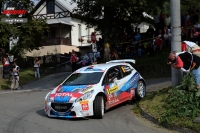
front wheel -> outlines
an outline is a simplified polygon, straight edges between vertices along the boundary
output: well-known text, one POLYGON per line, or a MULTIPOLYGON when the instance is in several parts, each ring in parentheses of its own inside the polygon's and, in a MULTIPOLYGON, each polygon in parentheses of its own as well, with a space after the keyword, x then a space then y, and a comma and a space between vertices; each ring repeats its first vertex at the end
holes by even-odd
POLYGON ((95 100, 94 101, 93 112, 94 110, 94 117, 98 119, 102 119, 104 114, 105 109, 104 106, 104 98, 101 96, 96 96, 95 100))
POLYGON ((142 81, 140 81, 139 80, 138 85, 136 89, 136 98, 138 99, 140 99, 144 98, 145 94, 146 96, 146 86, 144 82, 142 81))

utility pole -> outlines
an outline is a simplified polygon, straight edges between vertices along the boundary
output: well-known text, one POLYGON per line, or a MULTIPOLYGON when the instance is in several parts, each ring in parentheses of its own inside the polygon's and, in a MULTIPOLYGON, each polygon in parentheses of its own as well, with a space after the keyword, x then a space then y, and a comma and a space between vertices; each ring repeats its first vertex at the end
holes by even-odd
MULTIPOLYGON (((172 36, 171 41, 171 50, 177 52, 181 52, 181 25, 180 21, 181 17, 180 10, 180 0, 170 0, 170 9, 171 25, 171 32, 172 36)), ((172 87, 174 87, 178 85, 182 80, 182 73, 181 71, 176 69, 172 67, 171 71, 172 73, 172 87)))

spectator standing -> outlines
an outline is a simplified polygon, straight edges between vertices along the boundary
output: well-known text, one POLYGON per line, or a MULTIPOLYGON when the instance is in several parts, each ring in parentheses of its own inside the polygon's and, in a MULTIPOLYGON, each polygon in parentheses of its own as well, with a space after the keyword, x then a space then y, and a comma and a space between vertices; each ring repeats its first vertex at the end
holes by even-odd
POLYGON ((104 62, 110 61, 111 59, 110 49, 110 45, 107 43, 105 44, 104 53, 104 62))
POLYGON ((39 70, 40 66, 40 62, 39 58, 35 58, 34 62, 34 66, 35 78, 40 78, 40 68, 39 70))
POLYGON ((46 56, 44 54, 43 59, 43 67, 46 67, 46 56))
POLYGON ((165 26, 166 26, 170 27, 171 23, 170 25, 171 22, 171 19, 169 15, 170 14, 167 14, 165 20, 165 26))
POLYGON ((185 51, 193 53, 195 55, 196 55, 200 57, 200 48, 196 43, 189 41, 183 41, 182 44, 182 51, 185 51))
POLYGON ((160 21, 160 31, 161 29, 163 34, 164 33, 165 21, 165 16, 162 11, 159 17, 160 21))
POLYGON ((9 79, 10 77, 9 70, 10 72, 10 65, 9 61, 8 54, 5 54, 3 58, 3 78, 5 79, 9 79))
POLYGON ((10 53, 9 52, 8 59, 9 57, 10 66, 13 67, 14 65, 14 55, 13 55, 10 53))
POLYGON ((168 62, 166 63, 177 69, 179 69, 183 71, 184 72, 191 72, 192 76, 193 75, 197 85, 197 89, 200 89, 200 66, 199 68, 200 64, 200 57, 197 56, 189 52, 181 52, 179 53, 171 52, 168 57, 168 62))
POLYGON ((152 26, 153 25, 149 25, 149 29, 148 27, 146 34, 147 39, 149 39, 153 40, 154 34, 155 32, 152 26))
POLYGON ((159 15, 158 14, 154 16, 155 24, 156 33, 154 34, 158 35, 158 32, 160 28, 160 22, 159 15))
POLYGON ((19 67, 15 61, 13 64, 14 66, 12 70, 12 75, 11 86, 11 90, 17 90, 19 86, 19 67))
POLYGON ((161 37, 161 35, 159 35, 159 36, 155 38, 154 43, 154 51, 155 53, 157 49, 159 52, 159 54, 162 48, 162 45, 163 41, 161 37))
POLYGON ((163 43, 165 47, 171 46, 170 41, 171 43, 171 34, 167 31, 169 30, 165 30, 164 38, 164 42, 163 43))
POLYGON ((77 66, 76 65, 77 61, 77 57, 75 53, 73 51, 70 59, 72 71, 73 72, 76 70, 77 66))

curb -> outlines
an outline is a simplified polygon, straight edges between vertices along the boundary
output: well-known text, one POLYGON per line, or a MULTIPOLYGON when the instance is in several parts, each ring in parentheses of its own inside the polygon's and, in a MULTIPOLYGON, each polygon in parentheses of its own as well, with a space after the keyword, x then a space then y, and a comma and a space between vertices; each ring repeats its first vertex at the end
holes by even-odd
POLYGON ((162 126, 157 119, 152 116, 148 113, 139 105, 139 109, 141 110, 141 115, 146 119, 154 123, 155 124, 159 125, 165 128, 176 131, 182 133, 200 133, 191 129, 180 127, 176 126, 172 126, 168 125, 162 126))

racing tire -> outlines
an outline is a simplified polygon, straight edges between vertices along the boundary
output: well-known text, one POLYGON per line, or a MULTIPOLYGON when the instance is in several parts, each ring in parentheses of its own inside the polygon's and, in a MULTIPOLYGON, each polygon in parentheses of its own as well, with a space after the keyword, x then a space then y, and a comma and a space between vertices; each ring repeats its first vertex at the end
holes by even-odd
POLYGON ((136 99, 139 99, 137 100, 144 98, 144 97, 146 94, 146 86, 144 82, 143 81, 139 81, 138 84, 137 88, 136 89, 136 99))
POLYGON ((94 101, 93 109, 94 113, 94 117, 97 119, 102 119, 105 111, 104 105, 105 106, 104 102, 104 98, 101 96, 96 96, 95 100, 94 101))

